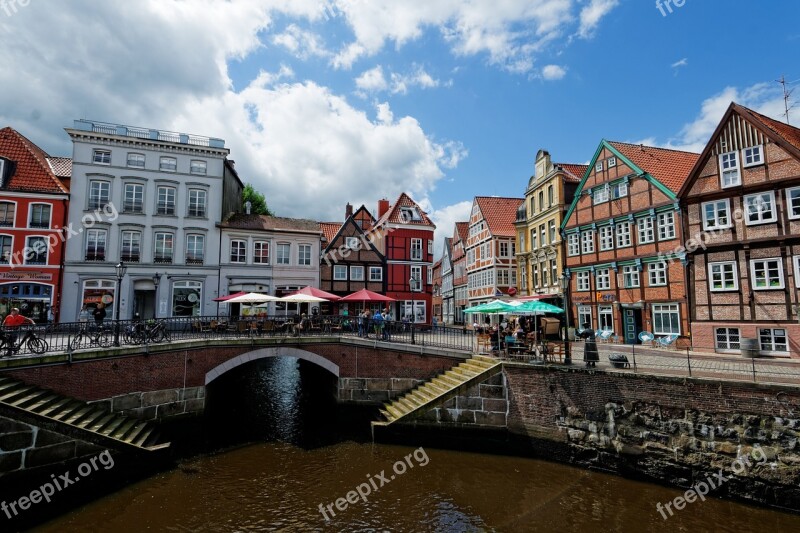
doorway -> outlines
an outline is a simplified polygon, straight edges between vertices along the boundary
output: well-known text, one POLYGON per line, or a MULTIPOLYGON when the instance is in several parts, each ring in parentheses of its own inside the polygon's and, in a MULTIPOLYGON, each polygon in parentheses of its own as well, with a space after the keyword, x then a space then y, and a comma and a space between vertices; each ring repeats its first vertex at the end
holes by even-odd
POLYGON ((639 309, 623 308, 623 324, 625 340, 625 344, 639 344, 640 342, 638 336, 642 329, 642 310, 639 309))
POLYGON ((134 297, 134 317, 138 315, 140 319, 146 320, 155 318, 156 302, 156 290, 135 290, 134 297))

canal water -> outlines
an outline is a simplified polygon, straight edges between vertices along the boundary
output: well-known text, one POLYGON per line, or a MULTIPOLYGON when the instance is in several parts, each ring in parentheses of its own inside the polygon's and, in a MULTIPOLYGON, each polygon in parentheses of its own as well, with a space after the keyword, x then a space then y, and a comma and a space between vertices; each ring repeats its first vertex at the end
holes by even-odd
POLYGON ((182 428, 170 437, 189 458, 180 461, 177 467, 131 485, 62 516, 38 528, 43 532, 191 531, 196 532, 302 531, 495 532, 537 531, 622 532, 661 531, 779 532, 800 531, 800 516, 714 499, 692 503, 665 520, 655 507, 679 497, 680 491, 535 459, 436 448, 371 444, 368 427, 369 414, 336 408, 334 379, 319 368, 288 358, 277 358, 240 367, 217 381, 208 391, 208 414, 202 428, 182 428), (187 446, 188 442, 203 444, 203 450, 187 446))

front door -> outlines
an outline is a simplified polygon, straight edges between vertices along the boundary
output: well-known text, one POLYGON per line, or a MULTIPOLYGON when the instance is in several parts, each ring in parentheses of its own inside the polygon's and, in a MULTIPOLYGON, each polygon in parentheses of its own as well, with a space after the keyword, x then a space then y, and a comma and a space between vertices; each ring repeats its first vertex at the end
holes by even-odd
POLYGON ((151 319, 155 317, 155 310, 156 304, 155 300, 156 292, 155 290, 136 290, 134 294, 134 316, 138 315, 142 319, 151 319))
POLYGON ((641 310, 623 308, 623 323, 625 339, 625 344, 639 344, 638 334, 642 331, 642 314, 641 310))

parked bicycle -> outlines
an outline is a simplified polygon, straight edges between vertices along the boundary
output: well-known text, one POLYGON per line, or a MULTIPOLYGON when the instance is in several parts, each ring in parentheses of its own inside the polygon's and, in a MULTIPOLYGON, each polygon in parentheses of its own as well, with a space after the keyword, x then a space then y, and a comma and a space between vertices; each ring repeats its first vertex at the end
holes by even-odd
POLYGON ((99 346, 105 348, 113 346, 113 336, 106 326, 89 326, 83 323, 80 330, 69 344, 70 350, 74 350, 94 346, 99 346))
POLYGON ((0 353, 6 352, 7 355, 10 356, 16 353, 25 345, 30 352, 37 354, 42 354, 46 352, 49 346, 47 342, 37 336, 33 329, 27 329, 21 339, 17 343, 16 340, 19 335, 20 330, 4 330, 0 331, 0 353))
POLYGON ((146 322, 139 321, 129 324, 125 329, 123 339, 126 344, 139 344, 150 343, 167 342, 171 340, 170 334, 164 321, 150 320, 146 322))

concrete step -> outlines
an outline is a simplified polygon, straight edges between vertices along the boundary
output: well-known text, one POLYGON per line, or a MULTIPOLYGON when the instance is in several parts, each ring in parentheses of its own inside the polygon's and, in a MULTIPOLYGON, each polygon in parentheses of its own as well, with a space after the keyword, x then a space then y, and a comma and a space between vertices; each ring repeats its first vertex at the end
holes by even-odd
POLYGON ((23 384, 18 387, 11 387, 5 391, 0 395, 0 402, 6 403, 10 403, 21 397, 22 397, 37 389, 23 384))
POLYGON ((140 430, 135 430, 121 439, 125 441, 133 444, 138 446, 142 446, 147 440, 155 431, 155 426, 152 424, 143 424, 140 430))
POLYGON ((64 422, 72 425, 76 425, 82 419, 90 414, 95 408, 89 405, 85 405, 84 407, 80 409, 70 416, 64 420, 64 422))
POLYGON ((72 401, 70 398, 64 397, 59 397, 58 400, 53 402, 38 409, 31 408, 31 411, 39 414, 43 416, 48 417, 53 414, 58 412, 62 409, 69 403, 72 401))
POLYGON ((33 412, 39 412, 49 406, 53 404, 63 398, 59 395, 55 393, 51 392, 49 394, 30 405, 26 409, 33 412))
POLYGON ((109 414, 107 410, 97 407, 92 411, 85 417, 81 421, 76 424, 76 426, 85 429, 87 429, 96 423, 102 418, 109 414))
POLYGON ((76 412, 86 406, 86 404, 77 400, 72 400, 57 412, 51 414, 49 418, 63 422, 64 421, 76 412))
POLYGON ((122 426, 130 422, 132 426, 136 421, 133 419, 128 419, 122 416, 117 416, 115 420, 108 424, 105 428, 100 431, 101 434, 108 436, 113 436, 113 433, 122 426))
POLYGON ((147 428, 151 425, 144 421, 140 421, 127 431, 123 432, 120 431, 119 436, 114 436, 120 440, 124 440, 127 442, 134 439, 147 428))
POLYGON ((49 391, 41 389, 35 389, 34 391, 23 397, 17 398, 11 402, 6 402, 17 407, 26 408, 30 405, 34 403, 38 400, 48 395, 49 391))
POLYGON ((100 433, 100 431, 115 419, 117 415, 111 414, 107 414, 99 419, 93 424, 86 429, 88 429, 96 433, 100 433))

